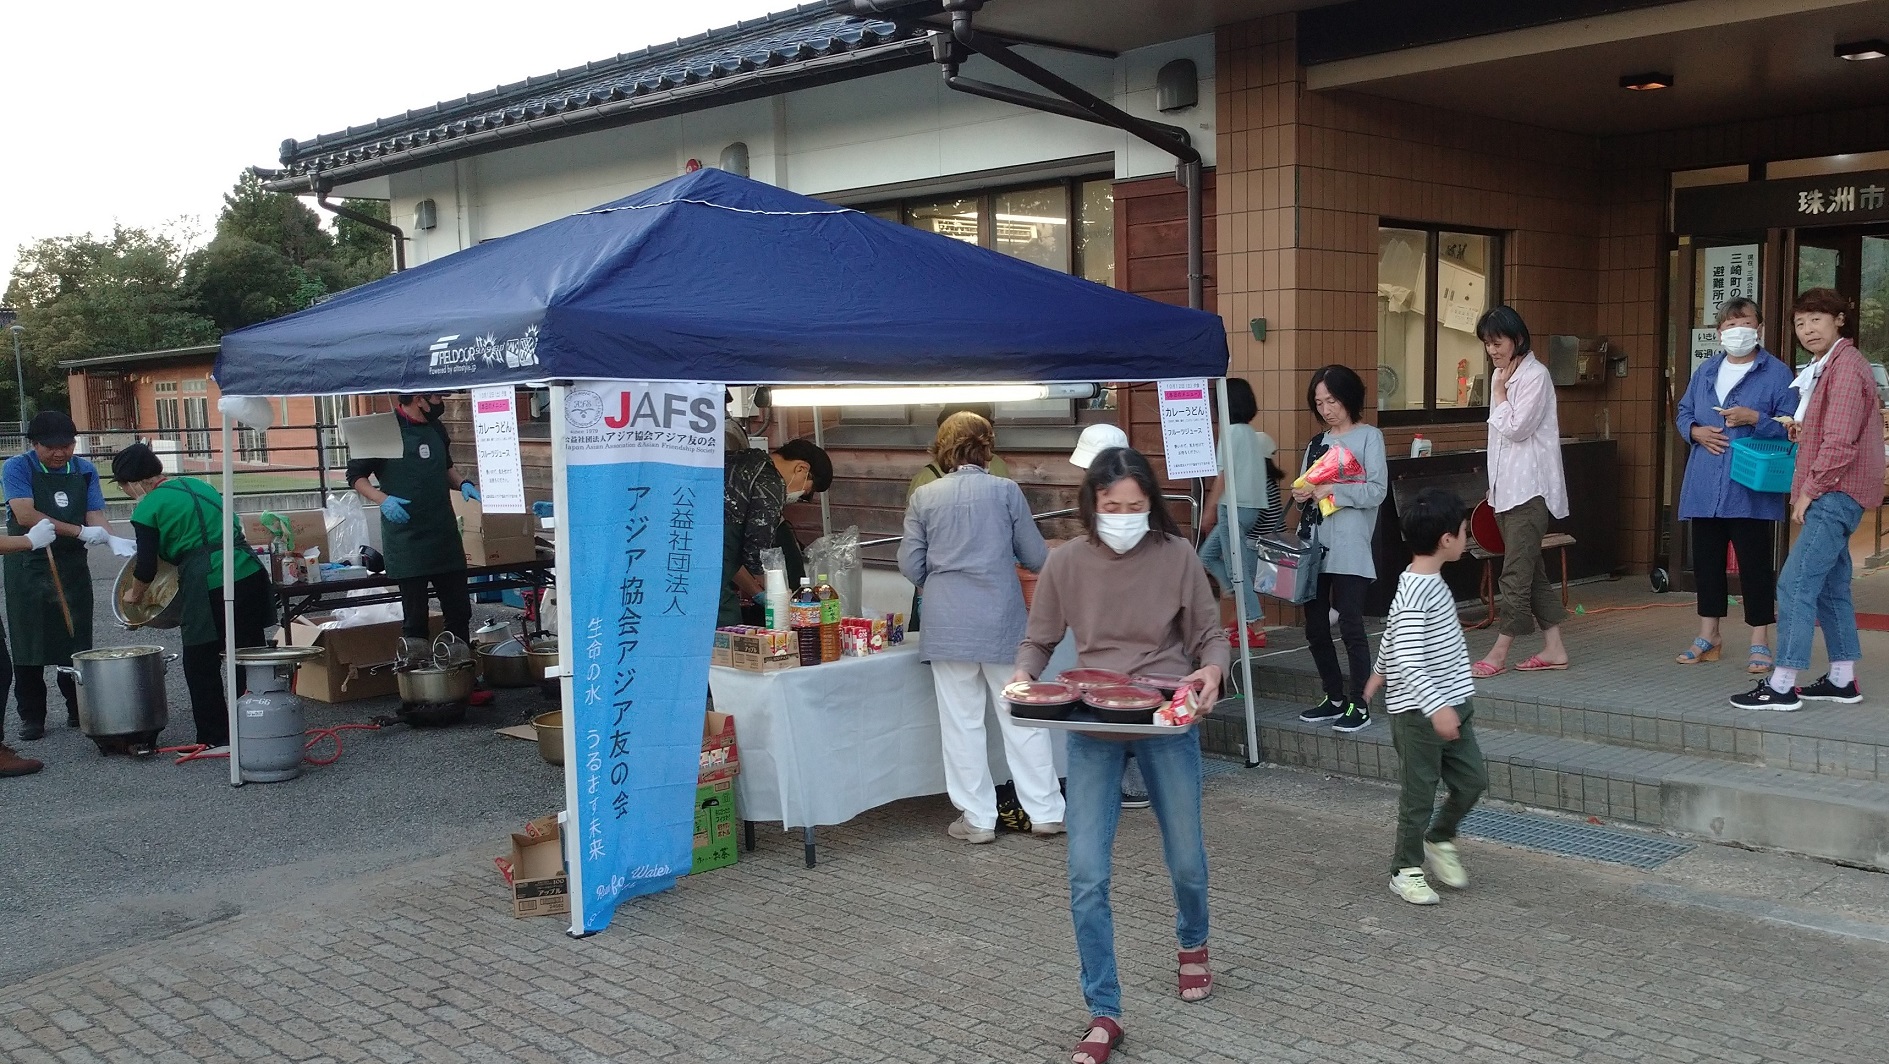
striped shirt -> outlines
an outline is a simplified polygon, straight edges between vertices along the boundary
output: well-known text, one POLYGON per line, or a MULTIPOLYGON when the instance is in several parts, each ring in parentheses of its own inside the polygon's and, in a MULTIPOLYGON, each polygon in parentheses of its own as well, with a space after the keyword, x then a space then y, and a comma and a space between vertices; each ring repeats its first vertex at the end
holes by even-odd
POLYGON ((1385 679, 1387 712, 1394 714, 1415 710, 1428 717, 1444 706, 1457 707, 1474 695, 1474 686, 1465 639, 1452 594, 1440 574, 1423 574, 1407 571, 1400 578, 1380 643, 1375 671, 1385 679))

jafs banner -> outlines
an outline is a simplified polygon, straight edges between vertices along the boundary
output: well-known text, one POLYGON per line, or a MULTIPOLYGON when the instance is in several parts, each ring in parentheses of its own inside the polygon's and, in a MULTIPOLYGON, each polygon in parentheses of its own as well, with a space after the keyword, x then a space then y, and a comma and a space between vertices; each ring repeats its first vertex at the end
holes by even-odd
POLYGON ((694 805, 711 647, 719 599, 723 494, 722 385, 579 381, 570 386, 563 405, 566 501, 559 513, 567 556, 571 685, 571 734, 567 742, 567 855, 573 859, 573 931, 605 929, 621 901, 669 888, 691 865, 694 805))

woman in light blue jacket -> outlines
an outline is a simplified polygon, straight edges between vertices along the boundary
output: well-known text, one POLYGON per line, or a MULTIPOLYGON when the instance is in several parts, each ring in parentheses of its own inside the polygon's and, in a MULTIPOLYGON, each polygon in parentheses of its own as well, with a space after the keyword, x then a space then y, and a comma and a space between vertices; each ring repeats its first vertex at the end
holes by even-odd
POLYGON ((1728 615, 1728 546, 1737 553, 1745 620, 1752 629, 1746 670, 1753 674, 1767 674, 1773 665, 1769 631, 1776 618, 1776 575, 1773 563, 1775 527, 1785 516, 1788 493, 1757 492, 1730 479, 1731 443, 1746 438, 1785 440, 1786 428, 1776 417, 1793 415, 1799 402, 1790 367, 1758 345, 1759 309, 1753 301, 1741 298, 1726 302, 1717 314, 1721 350, 1693 373, 1676 415, 1677 431, 1690 446, 1679 502, 1679 520, 1689 522, 1701 633, 1675 661, 1686 665, 1719 660, 1722 645, 1721 620, 1728 615))
MULTIPOLYGON (((943 476, 918 488, 910 497, 899 555, 900 570, 913 584, 924 588, 925 620, 920 653, 931 664, 940 722, 947 793, 962 815, 946 829, 952 837, 968 843, 994 842, 998 802, 989 763, 985 726, 987 708, 1000 702, 1028 622, 1017 567, 1040 572, 1048 551, 1018 484, 986 472, 994 449, 992 424, 974 412, 952 414, 940 427, 932 452, 943 476)), ((997 714, 1018 799, 1038 837, 1063 834, 1064 807, 1047 730, 1017 726, 1001 711, 997 714)))
POLYGON ((1376 427, 1359 422, 1366 396, 1362 379, 1348 367, 1335 364, 1316 370, 1308 387, 1307 404, 1326 427, 1306 448, 1301 474, 1332 446, 1343 446, 1357 458, 1365 473, 1361 482, 1294 488, 1293 497, 1301 503, 1300 535, 1313 533, 1326 550, 1317 596, 1303 607, 1310 651, 1319 672, 1325 696, 1318 705, 1300 714, 1301 722, 1330 724, 1339 732, 1355 732, 1369 725, 1368 702, 1363 693, 1372 668, 1371 651, 1364 628, 1363 610, 1367 592, 1376 575, 1372 547, 1378 509, 1388 492, 1388 465, 1383 435, 1376 427), (1330 614, 1335 611, 1350 670, 1348 682, 1332 642, 1330 614), (1322 518, 1316 500, 1329 497, 1341 508, 1322 518))

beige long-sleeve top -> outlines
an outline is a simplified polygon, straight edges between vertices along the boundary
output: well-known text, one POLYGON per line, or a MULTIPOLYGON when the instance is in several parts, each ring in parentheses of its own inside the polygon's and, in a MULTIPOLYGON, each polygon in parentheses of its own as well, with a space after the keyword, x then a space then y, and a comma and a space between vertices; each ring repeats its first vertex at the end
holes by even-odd
POLYGON ((1211 663, 1225 672, 1230 661, 1230 648, 1221 627, 1218 606, 1197 555, 1185 540, 1152 532, 1123 556, 1084 536, 1052 550, 1038 581, 1024 639, 1018 646, 1017 666, 1032 677, 1039 676, 1068 629, 1074 632, 1080 666, 1125 672, 1184 675, 1211 663))

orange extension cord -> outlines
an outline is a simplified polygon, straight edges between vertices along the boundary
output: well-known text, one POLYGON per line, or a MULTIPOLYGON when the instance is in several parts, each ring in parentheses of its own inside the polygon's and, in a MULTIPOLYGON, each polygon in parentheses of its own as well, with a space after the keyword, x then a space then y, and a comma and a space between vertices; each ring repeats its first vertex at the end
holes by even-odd
MULTIPOLYGON (((350 730, 379 731, 383 725, 375 723, 347 723, 326 727, 308 729, 305 734, 310 737, 305 745, 304 761, 309 764, 319 766, 331 765, 340 759, 343 748, 340 732, 350 730), (334 748, 333 754, 321 759, 308 753, 324 741, 332 741, 334 748)), ((178 746, 162 747, 155 752, 162 754, 181 754, 174 763, 179 765, 198 760, 227 759, 229 755, 227 750, 211 753, 210 748, 197 743, 178 746)))

